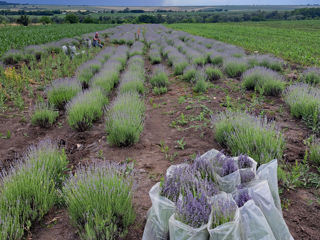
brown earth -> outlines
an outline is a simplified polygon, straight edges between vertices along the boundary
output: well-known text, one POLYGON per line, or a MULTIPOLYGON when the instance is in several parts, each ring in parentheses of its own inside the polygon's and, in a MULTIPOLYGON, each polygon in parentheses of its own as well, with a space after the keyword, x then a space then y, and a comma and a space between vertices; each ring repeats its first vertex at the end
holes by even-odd
MULTIPOLYGON (((55 140, 65 147, 70 163, 70 168, 74 169, 80 165, 104 161, 124 162, 129 160, 134 162, 136 170, 135 183, 134 204, 137 215, 134 225, 130 227, 128 236, 124 239, 136 240, 141 239, 146 218, 146 214, 151 205, 148 193, 149 189, 161 178, 170 165, 190 160, 196 154, 202 154, 213 148, 220 150, 224 149, 214 139, 214 134, 208 121, 199 121, 200 112, 204 112, 206 119, 210 117, 204 106, 206 106, 213 114, 226 109, 226 95, 230 97, 232 105, 243 104, 252 112, 259 114, 263 110, 267 117, 277 122, 284 134, 287 142, 284 158, 284 162, 302 161, 305 150, 303 142, 311 133, 300 120, 293 119, 283 101, 277 97, 266 97, 260 101, 256 100, 252 93, 244 91, 239 88, 239 79, 223 79, 216 82, 213 88, 209 89, 208 93, 203 95, 195 95, 189 85, 171 76, 168 93, 161 96, 155 96, 150 92, 146 94, 145 103, 146 107, 145 124, 139 143, 133 146, 125 148, 112 147, 107 143, 105 131, 104 120, 98 121, 91 130, 81 133, 73 131, 67 124, 65 114, 61 113, 58 122, 51 129, 41 129, 30 124, 30 115, 32 111, 33 100, 29 99, 29 108, 22 112, 14 112, 0 115, 0 133, 5 134, 9 130, 11 134, 10 139, 0 139, 0 168, 5 169, 22 156, 27 147, 45 138, 50 138, 55 140), (188 118, 186 125, 173 127, 172 121, 180 119, 182 113, 188 118), (183 138, 186 143, 184 149, 178 149, 176 141, 183 138), (161 146, 169 146, 167 154, 161 151, 161 146)), ((284 204, 284 216, 292 234, 295 239, 313 240, 320 239, 319 204, 319 191, 314 189, 298 189, 285 192, 281 197, 284 204)), ((28 239, 55 240, 70 240, 79 239, 75 229, 71 226, 66 209, 62 208, 54 208, 40 223, 36 223, 28 235, 28 239)), ((147 73, 151 72, 152 66, 146 64, 147 73)))

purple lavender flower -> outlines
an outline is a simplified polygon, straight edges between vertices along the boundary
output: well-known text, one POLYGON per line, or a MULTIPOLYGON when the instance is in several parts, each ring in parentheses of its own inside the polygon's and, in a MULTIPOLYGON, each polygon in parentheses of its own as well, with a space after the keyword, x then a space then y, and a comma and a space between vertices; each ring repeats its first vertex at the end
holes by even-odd
POLYGON ((187 190, 186 195, 181 199, 177 202, 177 210, 176 208, 177 219, 182 222, 192 227, 197 228, 201 227, 202 225, 207 223, 208 221, 211 210, 211 206, 208 202, 206 194, 204 192, 200 192, 196 195, 195 195, 189 190, 187 190))
POLYGON ((238 206, 238 207, 242 207, 246 202, 252 199, 249 194, 248 189, 239 189, 237 193, 236 194, 235 193, 233 197, 236 202, 238 206))
POLYGON ((240 155, 238 158, 238 162, 239 168, 251 168, 252 166, 252 162, 246 154, 244 155, 240 155))
POLYGON ((226 176, 236 171, 237 169, 238 171, 238 168, 235 161, 233 160, 235 159, 229 158, 228 157, 224 159, 224 162, 222 166, 221 174, 222 178, 224 176, 226 176))

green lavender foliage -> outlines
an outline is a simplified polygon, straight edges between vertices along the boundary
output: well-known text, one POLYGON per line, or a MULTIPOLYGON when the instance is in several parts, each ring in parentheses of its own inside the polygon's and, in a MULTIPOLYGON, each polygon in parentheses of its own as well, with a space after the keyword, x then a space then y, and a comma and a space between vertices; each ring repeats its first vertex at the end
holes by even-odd
POLYGON ((268 162, 274 159, 282 160, 282 157, 285 145, 285 141, 281 132, 277 130, 274 122, 268 122, 266 118, 256 117, 245 112, 231 112, 227 111, 219 114, 213 118, 213 123, 215 135, 215 139, 221 144, 227 147, 232 153, 234 155, 246 154, 256 160, 260 164, 268 162))
POLYGON ((109 164, 107 165, 90 167, 87 169, 78 169, 74 175, 70 177, 63 187, 63 194, 68 211, 72 222, 78 230, 82 239, 102 239, 111 240, 125 237, 128 231, 128 227, 135 221, 135 214, 132 202, 132 177, 128 175, 125 168, 118 166, 109 164))
POLYGON ((67 169, 67 158, 65 152, 59 149, 57 145, 49 140, 41 141, 38 145, 29 148, 23 160, 14 168, 8 173, 1 173, 0 201, 0 239, 22 239, 25 230, 29 230, 33 222, 41 220, 44 215, 57 203, 58 199, 56 189, 60 187, 65 177, 65 172, 67 169))

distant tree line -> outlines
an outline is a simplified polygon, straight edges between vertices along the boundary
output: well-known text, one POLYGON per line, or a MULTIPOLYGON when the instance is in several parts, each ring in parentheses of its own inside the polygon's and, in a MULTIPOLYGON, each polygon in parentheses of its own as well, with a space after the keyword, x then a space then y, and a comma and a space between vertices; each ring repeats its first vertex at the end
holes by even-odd
POLYGON ((21 14, 19 18, 9 15, 0 14, 0 23, 8 23, 17 22, 24 25, 31 23, 41 23, 46 24, 51 23, 55 23, 59 24, 64 23, 101 23, 108 24, 137 23, 206 23, 229 22, 257 21, 280 20, 295 20, 320 19, 320 8, 303 8, 290 11, 257 11, 229 12, 222 10, 211 12, 169 12, 171 11, 163 12, 144 12, 137 10, 129 10, 128 8, 121 11, 121 14, 114 14, 109 12, 94 14, 88 11, 80 12, 59 14, 60 10, 46 11, 48 15, 42 14, 44 15, 39 14, 36 16, 27 13, 21 14), (55 15, 51 15, 52 12, 55 15))

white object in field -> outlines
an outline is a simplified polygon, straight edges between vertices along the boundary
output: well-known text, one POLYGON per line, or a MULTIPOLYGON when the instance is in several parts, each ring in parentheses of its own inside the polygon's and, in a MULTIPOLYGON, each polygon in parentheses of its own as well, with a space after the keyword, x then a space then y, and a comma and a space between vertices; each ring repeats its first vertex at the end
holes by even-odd
POLYGON ((208 240, 209 236, 209 234, 207 228, 207 224, 204 225, 199 228, 194 228, 183 223, 175 219, 175 214, 174 214, 170 217, 169 222, 169 232, 170 240, 208 240))
POLYGON ((267 180, 258 180, 251 182, 248 186, 248 191, 249 195, 257 206, 261 209, 274 235, 276 240, 293 240, 293 237, 291 235, 280 210, 276 206, 267 180))
MULTIPOLYGON (((276 239, 263 213, 259 207, 255 204, 253 200, 249 200, 240 208, 239 209, 240 213, 241 233, 241 239, 250 240, 276 240, 276 239)), ((227 239, 225 238, 220 238, 223 239, 227 239)))
POLYGON ((270 190, 272 194, 273 199, 276 206, 282 214, 280 196, 279 197, 278 183, 278 179, 277 174, 278 164, 276 159, 260 166, 257 172, 257 175, 260 180, 267 180, 269 185, 270 190))
POLYGON ((89 40, 88 38, 87 43, 88 48, 91 48, 92 46, 92 42, 90 38, 89 40))
POLYGON ((68 54, 68 47, 64 45, 62 47, 63 52, 66 54, 68 54))
POLYGON ((160 196, 160 183, 158 183, 153 186, 149 192, 150 197, 152 202, 152 206, 148 212, 148 216, 143 235, 142 240, 167 240, 169 233, 169 219, 173 214, 175 210, 175 204, 171 201, 165 197, 160 196))

